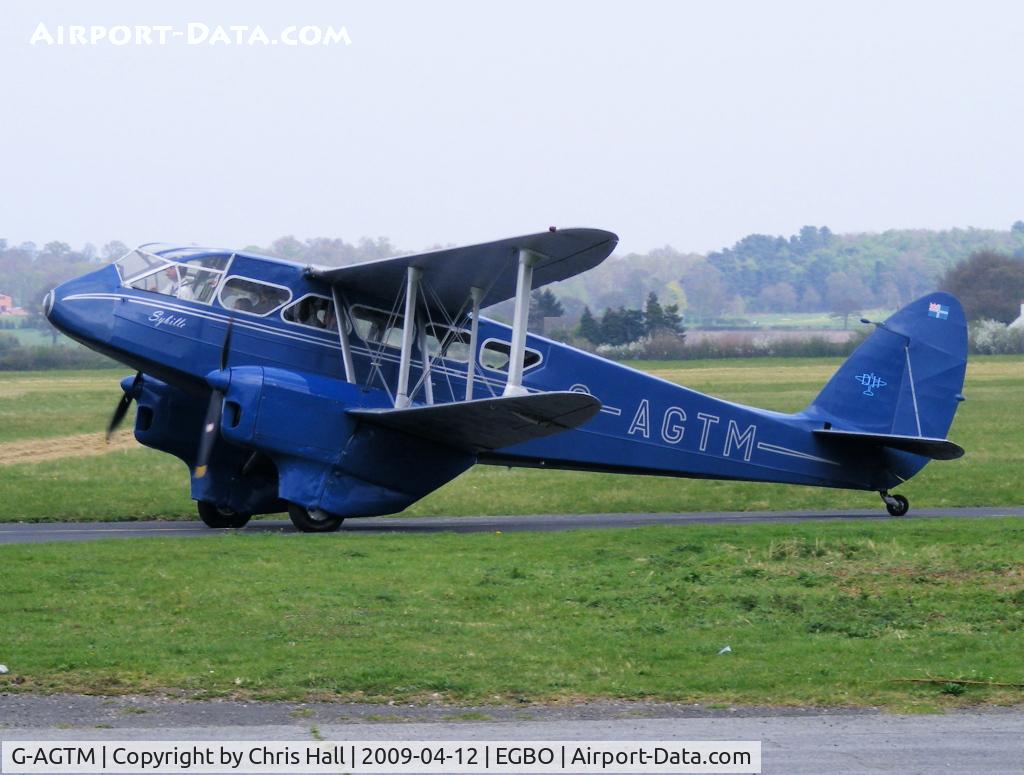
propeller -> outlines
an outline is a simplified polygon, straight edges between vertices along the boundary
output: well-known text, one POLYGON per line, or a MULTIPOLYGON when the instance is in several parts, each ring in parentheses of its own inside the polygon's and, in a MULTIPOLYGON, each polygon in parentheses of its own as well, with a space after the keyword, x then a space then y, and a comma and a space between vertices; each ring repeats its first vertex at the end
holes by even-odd
POLYGON ((124 391, 112 415, 106 431, 106 439, 108 443, 112 435, 119 426, 125 417, 133 399, 137 396, 137 391, 143 380, 143 373, 139 371, 128 389, 124 391))
POLYGON ((220 366, 221 370, 225 370, 227 368, 229 356, 233 325, 233 318, 229 318, 222 347, 221 353, 220 366))
MULTIPOLYGON (((209 461, 218 432, 223 406, 225 394, 221 388, 213 387, 210 400, 202 429, 194 474, 196 478, 203 478, 207 473, 209 461)), ((221 351, 220 366, 221 372, 227 368, 229 358, 233 324, 233 320, 229 318, 221 351)))

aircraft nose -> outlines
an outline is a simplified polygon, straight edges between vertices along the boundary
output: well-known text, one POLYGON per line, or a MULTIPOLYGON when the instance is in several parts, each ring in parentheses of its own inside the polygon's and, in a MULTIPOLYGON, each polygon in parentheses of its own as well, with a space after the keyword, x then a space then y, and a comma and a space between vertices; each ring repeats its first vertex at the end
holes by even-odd
POLYGON ((43 300, 43 311, 50 323, 70 337, 84 343, 102 343, 107 341, 112 330, 114 303, 112 293, 119 278, 116 269, 111 265, 99 270, 63 283, 47 293, 43 300))

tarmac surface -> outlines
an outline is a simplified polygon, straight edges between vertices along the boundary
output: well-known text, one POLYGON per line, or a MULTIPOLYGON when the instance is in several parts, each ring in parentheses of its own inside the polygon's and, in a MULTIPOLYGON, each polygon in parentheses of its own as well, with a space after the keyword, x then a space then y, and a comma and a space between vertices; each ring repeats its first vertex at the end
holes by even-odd
MULTIPOLYGON (((797 523, 814 521, 893 520, 880 505, 877 510, 711 512, 676 514, 625 513, 613 514, 546 515, 475 517, 372 518, 347 520, 339 532, 401 533, 522 531, 547 532, 580 529, 624 528, 657 525, 779 523, 797 523)), ((216 536, 229 531, 209 529, 199 521, 107 522, 46 523, 0 523, 0 544, 16 544, 61 541, 79 541, 120 538, 191 537, 216 536)), ((919 509, 899 519, 922 518, 967 518, 1024 517, 1024 507, 980 507, 974 508, 919 509)), ((259 519, 234 533, 297 533, 290 521, 259 519)))
POLYGON ((1024 711, 1018 708, 952 712, 941 715, 902 716, 867 710, 807 708, 708 708, 703 706, 644 702, 604 702, 549 706, 484 706, 472 707, 209 701, 140 697, 123 697, 0 695, 0 740, 32 740, 289 740, 294 741, 401 740, 761 740, 763 773, 980 773, 1020 773, 1024 768, 1024 711))

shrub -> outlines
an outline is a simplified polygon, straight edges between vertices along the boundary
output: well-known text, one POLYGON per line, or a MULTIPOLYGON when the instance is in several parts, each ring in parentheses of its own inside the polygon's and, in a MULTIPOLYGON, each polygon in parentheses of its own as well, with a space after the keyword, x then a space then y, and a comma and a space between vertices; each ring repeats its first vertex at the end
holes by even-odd
POLYGON ((627 360, 644 359, 644 344, 640 341, 636 341, 625 345, 599 345, 593 350, 596 354, 602 357, 614 360, 627 360))
POLYGON ((987 319, 978 321, 969 326, 969 347, 971 353, 980 354, 1013 354, 1024 353, 1024 329, 1011 328, 996 320, 987 319))
POLYGON ((686 350, 685 337, 667 331, 656 333, 643 343, 643 358, 657 360, 669 360, 686 358, 686 350))

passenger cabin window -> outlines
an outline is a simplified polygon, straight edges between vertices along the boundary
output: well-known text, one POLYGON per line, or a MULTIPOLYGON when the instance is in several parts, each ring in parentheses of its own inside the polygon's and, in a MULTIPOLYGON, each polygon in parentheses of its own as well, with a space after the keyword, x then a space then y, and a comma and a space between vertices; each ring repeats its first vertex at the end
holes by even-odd
POLYGON ((404 322, 403 316, 389 314, 381 310, 358 306, 353 306, 350 311, 356 334, 367 343, 376 344, 382 344, 389 347, 400 348, 402 339, 404 322))
POLYGON ((128 286, 137 289, 169 296, 184 300, 210 303, 230 258, 230 255, 210 255, 193 258, 176 250, 159 255, 136 249, 116 263, 128 286))
POLYGON ((452 329, 446 326, 435 324, 429 324, 426 329, 426 346, 429 357, 434 358, 440 356, 446 359, 464 363, 469 361, 469 351, 470 337, 469 333, 461 330, 452 329))
MULTIPOLYGON (((487 340, 480 351, 480 364, 486 368, 497 371, 507 372, 510 359, 510 347, 508 343, 496 340, 487 340)), ((527 348, 524 355, 524 372, 538 365, 541 361, 541 354, 535 350, 527 348)))
POLYGON ((333 300, 320 296, 310 295, 302 298, 285 308, 282 312, 283 319, 291 323, 324 330, 336 330, 337 324, 333 300))
POLYGON ((291 297, 289 289, 254 280, 237 277, 232 277, 227 280, 222 287, 219 296, 221 305, 227 309, 263 316, 268 314, 289 301, 291 297))

